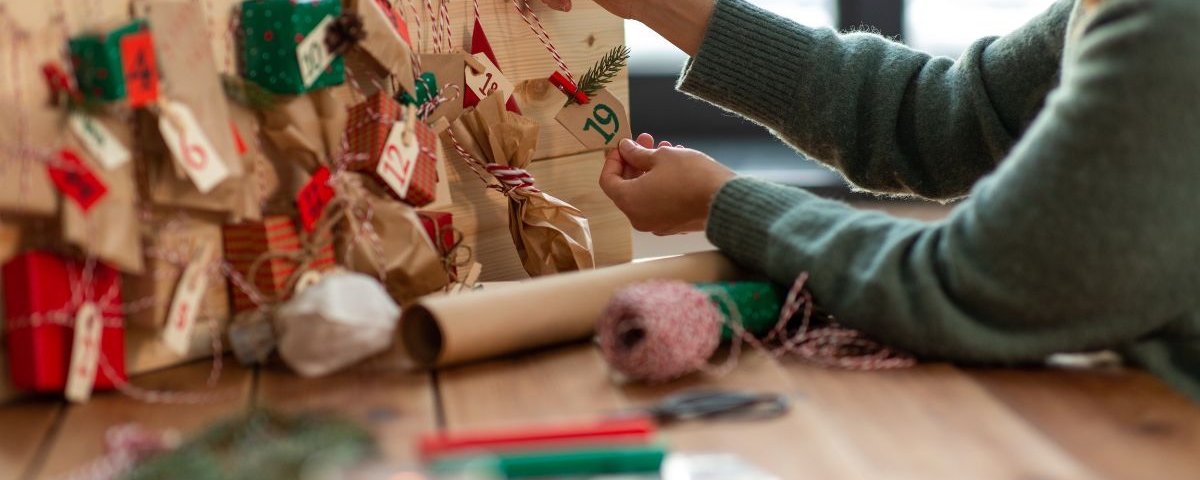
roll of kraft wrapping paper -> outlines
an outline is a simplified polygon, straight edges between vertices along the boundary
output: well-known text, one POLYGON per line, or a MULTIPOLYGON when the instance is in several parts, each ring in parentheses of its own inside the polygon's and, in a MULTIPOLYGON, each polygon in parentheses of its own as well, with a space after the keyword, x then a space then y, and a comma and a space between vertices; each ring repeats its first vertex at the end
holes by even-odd
POLYGON ((729 259, 716 251, 691 254, 547 277, 502 287, 456 295, 427 298, 407 309, 401 321, 401 342, 414 362, 421 367, 439 367, 486 359, 530 349, 586 339, 593 334, 596 321, 607 305, 613 293, 630 284, 651 279, 667 279, 698 283, 740 280, 744 275, 729 259))

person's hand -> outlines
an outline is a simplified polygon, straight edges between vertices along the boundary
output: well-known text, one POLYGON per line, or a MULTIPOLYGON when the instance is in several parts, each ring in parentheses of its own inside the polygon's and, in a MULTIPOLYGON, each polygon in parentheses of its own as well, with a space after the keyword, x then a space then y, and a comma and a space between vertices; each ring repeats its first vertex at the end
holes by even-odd
MULTIPOLYGON (((611 13, 625 19, 634 19, 634 6, 650 0, 596 0, 596 3, 603 7, 611 13)), ((546 5, 553 9, 565 12, 569 12, 572 7, 572 0, 542 0, 546 5)))
POLYGON ((712 203, 717 193, 724 184, 735 177, 735 173, 701 152, 662 142, 655 146, 653 136, 643 133, 636 143, 627 139, 620 143, 619 148, 609 152, 600 177, 600 187, 630 220, 635 229, 661 235, 670 235, 704 230, 712 203))

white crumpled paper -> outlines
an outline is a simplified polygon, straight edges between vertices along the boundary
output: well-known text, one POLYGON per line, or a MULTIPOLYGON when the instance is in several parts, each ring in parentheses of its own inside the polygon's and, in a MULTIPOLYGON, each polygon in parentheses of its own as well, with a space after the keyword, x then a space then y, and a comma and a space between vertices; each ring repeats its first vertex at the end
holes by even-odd
POLYGON ((325 276, 317 283, 301 292, 277 310, 274 321, 279 335, 278 351, 286 363, 299 374, 308 377, 319 377, 335 372, 388 349, 391 345, 401 310, 378 281, 368 276, 356 273, 340 272, 325 276))

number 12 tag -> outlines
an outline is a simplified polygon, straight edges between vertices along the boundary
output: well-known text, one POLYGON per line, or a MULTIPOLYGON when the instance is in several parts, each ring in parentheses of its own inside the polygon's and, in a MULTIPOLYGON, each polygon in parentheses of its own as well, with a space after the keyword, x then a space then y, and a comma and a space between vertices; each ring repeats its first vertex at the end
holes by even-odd
POLYGON ((591 101, 585 105, 573 103, 562 109, 554 118, 590 150, 605 148, 615 148, 621 139, 632 138, 626 108, 608 89, 603 89, 591 96, 591 101))

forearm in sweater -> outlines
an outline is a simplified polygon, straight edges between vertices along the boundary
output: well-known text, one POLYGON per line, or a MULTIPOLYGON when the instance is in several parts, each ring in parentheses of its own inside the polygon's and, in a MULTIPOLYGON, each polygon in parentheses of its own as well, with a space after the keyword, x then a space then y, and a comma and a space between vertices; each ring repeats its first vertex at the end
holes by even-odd
POLYGON ((739 0, 719 0, 703 41, 678 87, 683 91, 743 115, 771 129, 802 152, 841 171, 855 185, 873 191, 914 194, 929 198, 945 199, 963 196, 974 182, 997 166, 1040 110, 1046 94, 1057 84, 1064 34, 1073 2, 1062 0, 1012 35, 978 41, 957 61, 926 55, 873 34, 859 33, 841 35, 829 29, 810 29, 739 0))

